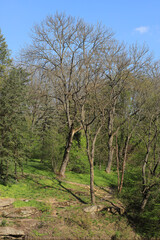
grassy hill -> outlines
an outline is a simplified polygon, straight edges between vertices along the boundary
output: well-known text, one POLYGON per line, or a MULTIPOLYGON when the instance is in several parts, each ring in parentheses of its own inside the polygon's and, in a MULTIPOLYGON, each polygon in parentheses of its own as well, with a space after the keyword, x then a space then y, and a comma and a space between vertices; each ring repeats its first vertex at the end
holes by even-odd
POLYGON ((37 209, 36 213, 33 214, 28 217, 8 217, 4 216, 5 214, 1 210, 1 227, 13 226, 17 228, 23 228, 28 239, 107 239, 140 239, 129 222, 125 213, 121 214, 115 209, 126 208, 117 197, 115 191, 117 180, 116 173, 107 174, 101 170, 95 169, 96 204, 104 207, 102 211, 89 212, 85 213, 84 209, 90 205, 89 178, 89 174, 77 174, 71 171, 66 173, 66 178, 61 180, 38 160, 34 160, 25 166, 23 178, 22 175, 17 182, 12 181, 8 186, 0 185, 0 193, 2 199, 15 199, 12 205, 12 209, 22 209, 25 207, 37 209), (28 221, 30 221, 29 227, 28 225, 28 221))

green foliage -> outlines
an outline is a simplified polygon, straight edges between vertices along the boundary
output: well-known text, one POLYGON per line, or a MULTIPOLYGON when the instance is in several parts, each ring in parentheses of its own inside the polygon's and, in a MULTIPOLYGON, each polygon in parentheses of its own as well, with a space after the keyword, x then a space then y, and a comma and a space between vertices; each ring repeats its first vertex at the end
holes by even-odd
POLYGON ((1 88, 0 101, 0 145, 1 143, 0 157, 1 161, 0 163, 1 181, 3 178, 4 183, 8 181, 8 177, 12 175, 16 177, 18 166, 23 172, 23 159, 25 159, 25 149, 26 145, 24 135, 25 129, 26 131, 24 112, 26 108, 25 98, 26 92, 27 74, 21 69, 12 68, 7 76, 3 80, 1 88))
POLYGON ((44 141, 41 146, 41 158, 44 160, 48 160, 48 164, 54 171, 55 172, 58 170, 60 165, 63 158, 64 148, 64 143, 65 133, 60 133, 58 127, 54 125, 50 125, 46 131, 44 138, 44 141))
POLYGON ((96 145, 95 150, 95 161, 94 161, 96 166, 99 166, 99 168, 104 167, 102 166, 106 165, 106 161, 108 153, 107 148, 108 137, 105 130, 105 127, 103 127, 100 134, 97 137, 96 145))
POLYGON ((7 66, 9 66, 11 64, 10 55, 7 44, 4 37, 3 36, 1 32, 1 28, 0 30, 0 88, 1 86, 1 81, 3 81, 3 77, 4 77, 7 66))
POLYGON ((86 152, 86 141, 85 136, 81 133, 77 133, 76 135, 75 133, 74 139, 72 144, 72 148, 70 152, 70 161, 68 167, 68 169, 76 173, 80 173, 81 174, 85 173, 89 173, 89 165, 88 158, 86 152))
POLYGON ((1 227, 5 227, 7 224, 7 223, 6 219, 3 219, 0 224, 1 227))
POLYGON ((137 226, 137 230, 142 236, 152 238, 152 237, 157 238, 160 236, 159 222, 160 210, 158 209, 156 209, 156 212, 153 211, 149 209, 146 209, 144 213, 139 215, 137 218, 138 222, 137 226))
POLYGON ((151 238, 152 237, 160 237, 159 224, 160 208, 159 204, 160 198, 160 194, 159 189, 155 187, 152 191, 148 202, 143 212, 140 212, 140 207, 142 200, 142 195, 141 188, 142 190, 141 175, 141 170, 138 166, 136 167, 132 165, 132 168, 130 164, 130 166, 127 166, 127 169, 125 177, 124 186, 122 190, 122 192, 120 196, 122 201, 125 203, 128 217, 132 224, 134 224, 137 232, 142 235, 142 236, 151 238))

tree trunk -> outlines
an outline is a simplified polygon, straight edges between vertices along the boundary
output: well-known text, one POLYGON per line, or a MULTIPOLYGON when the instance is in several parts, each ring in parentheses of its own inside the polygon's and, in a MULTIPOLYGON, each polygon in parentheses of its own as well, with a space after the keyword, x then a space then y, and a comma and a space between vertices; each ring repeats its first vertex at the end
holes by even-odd
POLYGON ((113 159, 113 155, 114 151, 113 146, 113 135, 109 135, 108 146, 108 164, 106 168, 106 172, 109 173, 110 173, 113 159))
POLYGON ((15 161, 15 177, 17 181, 17 163, 15 161))
POLYGON ((73 124, 70 129, 69 134, 66 145, 64 154, 62 163, 60 169, 59 173, 60 177, 65 177, 65 173, 67 166, 67 165, 69 161, 69 155, 73 139, 75 132, 74 128, 73 130, 73 124))
POLYGON ((117 167, 117 175, 118 187, 118 191, 119 193, 120 183, 120 177, 119 168, 120 170, 119 165, 119 151, 118 147, 117 134, 116 137, 116 153, 117 167))
POLYGON ((146 190, 143 194, 143 199, 141 205, 140 210, 143 211, 148 201, 149 196, 149 194, 150 196, 149 191, 146 190))
POLYGON ((64 154, 63 159, 59 172, 59 176, 61 177, 65 177, 65 173, 69 160, 69 155, 71 148, 73 140, 74 135, 82 129, 82 126, 79 126, 81 127, 74 129, 73 127, 73 123, 70 128, 69 133, 67 140, 64 154))
POLYGON ((109 173, 110 173, 113 159, 113 154, 114 150, 113 147, 113 140, 115 132, 114 134, 113 131, 114 118, 115 110, 115 105, 112 110, 111 110, 109 114, 108 127, 108 138, 109 136, 108 143, 108 163, 106 168, 106 172, 109 173))
POLYGON ((142 181, 143 185, 142 190, 143 198, 140 209, 142 210, 140 211, 143 211, 148 201, 149 195, 149 190, 147 190, 146 185, 147 185, 146 174, 146 168, 148 161, 150 150, 150 144, 148 144, 147 149, 146 155, 145 158, 142 169, 142 181))
POLYGON ((97 137, 102 127, 102 125, 100 125, 100 126, 97 130, 93 139, 92 138, 92 143, 90 147, 90 140, 91 140, 89 136, 88 128, 86 126, 85 130, 86 142, 86 146, 87 154, 90 166, 90 188, 91 204, 94 205, 95 205, 95 199, 94 182, 94 160, 95 146, 97 137))
POLYGON ((125 148, 123 162, 122 170, 121 181, 119 189, 119 193, 121 193, 123 185, 124 179, 125 170, 127 158, 128 148, 129 142, 131 137, 131 133, 127 138, 125 144, 125 148))
POLYGON ((95 203, 95 199, 94 184, 94 163, 93 165, 94 160, 92 159, 90 159, 90 190, 91 200, 91 204, 94 205, 95 203))
POLYGON ((147 147, 147 150, 144 162, 142 168, 142 179, 143 187, 143 191, 144 193, 144 189, 146 188, 147 181, 146 180, 146 168, 148 161, 150 151, 150 147, 151 146, 147 147))

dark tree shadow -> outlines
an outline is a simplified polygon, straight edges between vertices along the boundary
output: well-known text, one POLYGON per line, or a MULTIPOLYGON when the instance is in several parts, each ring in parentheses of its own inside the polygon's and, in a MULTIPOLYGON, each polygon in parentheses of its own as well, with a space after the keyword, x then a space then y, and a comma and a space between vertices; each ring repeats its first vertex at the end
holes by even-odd
POLYGON ((57 181, 59 182, 59 186, 64 189, 74 197, 80 202, 84 204, 87 204, 87 202, 86 202, 76 195, 69 189, 65 187, 62 185, 62 180, 61 182, 58 178, 57 181))
POLYGON ((62 185, 62 181, 61 181, 58 179, 53 177, 52 179, 50 177, 50 180, 53 180, 53 179, 57 181, 59 185, 59 188, 52 186, 42 183, 41 184, 38 180, 40 179, 37 179, 37 180, 31 176, 27 175, 26 178, 32 181, 38 185, 42 188, 47 188, 54 189, 69 193, 70 194, 80 202, 81 203, 86 204, 88 203, 79 197, 69 189, 62 185))

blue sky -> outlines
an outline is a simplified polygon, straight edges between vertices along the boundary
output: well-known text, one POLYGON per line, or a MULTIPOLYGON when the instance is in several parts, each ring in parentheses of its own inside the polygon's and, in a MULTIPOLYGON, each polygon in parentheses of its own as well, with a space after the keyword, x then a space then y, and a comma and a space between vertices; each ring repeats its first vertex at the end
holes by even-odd
POLYGON ((54 15, 56 11, 60 12, 64 12, 68 15, 83 18, 86 22, 94 24, 100 22, 113 30, 117 39, 126 43, 131 44, 136 42, 140 44, 146 43, 149 47, 150 51, 153 51, 155 58, 160 60, 160 0, 80 0, 10 0, 1 0, 0 3, 1 8, 0 13, 0 26, 2 33, 6 39, 9 48, 12 52, 12 57, 16 56, 21 48, 22 48, 31 41, 30 35, 31 33, 31 29, 35 24, 39 23, 48 15, 52 14, 54 15))

